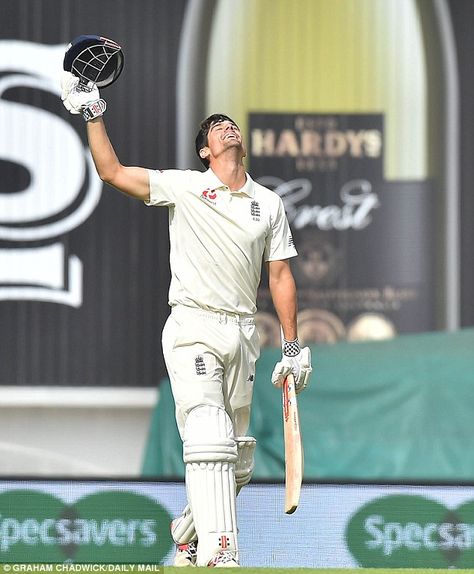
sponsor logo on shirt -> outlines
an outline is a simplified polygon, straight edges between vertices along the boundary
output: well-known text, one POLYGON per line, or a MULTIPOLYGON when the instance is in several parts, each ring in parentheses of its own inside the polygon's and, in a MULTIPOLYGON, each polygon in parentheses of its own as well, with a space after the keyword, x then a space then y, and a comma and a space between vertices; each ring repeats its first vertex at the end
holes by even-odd
POLYGON ((201 197, 202 198, 204 199, 208 202, 214 204, 216 203, 217 193, 215 190, 208 188, 202 192, 201 197))

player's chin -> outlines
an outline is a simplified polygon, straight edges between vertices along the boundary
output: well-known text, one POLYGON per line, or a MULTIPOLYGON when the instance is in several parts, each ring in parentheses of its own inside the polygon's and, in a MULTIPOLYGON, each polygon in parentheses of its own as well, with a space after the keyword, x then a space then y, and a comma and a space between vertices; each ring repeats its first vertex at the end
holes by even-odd
POLYGON ((235 139, 227 139, 225 143, 225 148, 228 149, 233 149, 231 148, 240 149, 243 153, 243 157, 247 156, 246 155, 246 151, 245 146, 244 146, 242 141, 235 139))

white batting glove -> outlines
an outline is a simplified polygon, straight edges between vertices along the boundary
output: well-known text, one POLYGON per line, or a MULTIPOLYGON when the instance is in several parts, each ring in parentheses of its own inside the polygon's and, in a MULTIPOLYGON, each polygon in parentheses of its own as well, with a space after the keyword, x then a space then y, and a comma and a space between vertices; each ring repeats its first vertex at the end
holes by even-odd
POLYGON ((273 385, 279 388, 283 385, 285 378, 292 372, 295 382, 295 391, 298 393, 305 389, 309 383, 310 376, 312 371, 311 360, 311 352, 309 347, 305 347, 301 350, 298 338, 294 341, 283 341, 282 356, 282 360, 276 364, 272 374, 271 380, 273 385))
POLYGON ((106 109, 106 103, 101 97, 97 87, 92 81, 86 84, 80 83, 79 78, 67 71, 62 71, 61 84, 62 91, 61 98, 66 109, 72 114, 82 114, 85 120, 88 121, 102 115, 106 109))

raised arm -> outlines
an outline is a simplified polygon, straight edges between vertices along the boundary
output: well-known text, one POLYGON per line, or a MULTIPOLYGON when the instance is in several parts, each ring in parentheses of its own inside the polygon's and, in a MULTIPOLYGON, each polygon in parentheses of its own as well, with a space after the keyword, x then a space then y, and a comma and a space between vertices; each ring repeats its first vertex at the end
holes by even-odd
POLYGON ((71 114, 82 114, 87 124, 87 134, 91 152, 99 176, 102 180, 124 193, 137 199, 144 200, 149 199, 149 173, 147 169, 140 167, 128 167, 121 164, 109 139, 102 116, 106 108, 106 103, 100 96, 97 86, 91 83, 86 87, 79 85, 79 79, 69 72, 63 72, 61 82, 63 103, 71 114))
POLYGON ((120 162, 110 141, 102 117, 98 117, 87 122, 87 133, 89 145, 98 175, 102 180, 124 193, 128 195, 141 200, 145 200, 149 199, 149 173, 147 169, 140 167, 135 167, 123 166, 120 162))

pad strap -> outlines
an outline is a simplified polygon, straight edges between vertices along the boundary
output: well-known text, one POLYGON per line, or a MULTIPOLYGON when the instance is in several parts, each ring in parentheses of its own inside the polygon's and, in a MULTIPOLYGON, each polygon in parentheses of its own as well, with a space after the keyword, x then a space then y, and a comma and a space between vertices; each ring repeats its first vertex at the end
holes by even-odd
POLYGON ((217 439, 211 444, 205 444, 198 442, 186 441, 184 445, 183 454, 183 459, 185 463, 198 463, 205 462, 209 463, 216 462, 230 462, 235 463, 237 459, 237 445, 235 439, 217 439))

